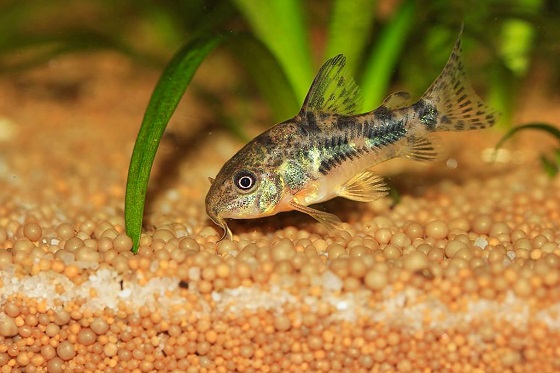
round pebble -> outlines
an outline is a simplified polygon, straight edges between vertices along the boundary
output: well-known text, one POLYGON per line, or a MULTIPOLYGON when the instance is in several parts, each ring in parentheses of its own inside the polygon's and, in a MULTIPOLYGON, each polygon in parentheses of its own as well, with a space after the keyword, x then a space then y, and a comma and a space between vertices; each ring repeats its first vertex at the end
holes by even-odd
POLYGON ((24 225, 23 232, 24 234, 30 241, 35 242, 39 241, 39 240, 42 236, 42 230, 40 226, 36 223, 28 223, 24 225))
POLYGON ((4 337, 12 337, 18 334, 18 328, 16 324, 14 319, 12 317, 6 316, 7 317, 0 318, 0 335, 4 337))
POLYGON ((56 349, 57 354, 62 360, 66 361, 71 359, 75 357, 76 356, 76 352, 74 347, 71 343, 67 341, 62 341, 64 342, 60 343, 56 349))
POLYGON ((449 232, 449 229, 446 223, 440 220, 436 220, 427 224, 425 228, 425 233, 427 237, 430 237, 436 239, 442 239, 446 238, 449 232))

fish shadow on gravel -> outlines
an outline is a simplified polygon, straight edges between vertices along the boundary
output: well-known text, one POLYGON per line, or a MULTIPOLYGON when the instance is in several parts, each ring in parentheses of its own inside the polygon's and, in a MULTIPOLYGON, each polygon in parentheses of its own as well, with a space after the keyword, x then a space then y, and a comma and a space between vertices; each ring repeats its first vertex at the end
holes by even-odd
POLYGON ((196 143, 209 135, 207 134, 221 126, 215 122, 208 122, 195 131, 191 132, 187 136, 182 133, 176 133, 172 131, 166 131, 163 136, 154 167, 157 171, 153 171, 149 181, 144 212, 144 221, 148 217, 149 213, 153 211, 154 204, 157 200, 157 196, 175 187, 180 179, 180 168, 183 163, 196 158, 196 153, 199 148, 196 143))

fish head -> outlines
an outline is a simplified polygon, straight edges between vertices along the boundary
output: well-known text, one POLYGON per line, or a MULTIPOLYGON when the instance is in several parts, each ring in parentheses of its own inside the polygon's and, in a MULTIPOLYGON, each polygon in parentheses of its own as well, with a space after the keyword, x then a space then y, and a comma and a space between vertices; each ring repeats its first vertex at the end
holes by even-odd
POLYGON ((208 216, 225 231, 221 239, 227 238, 232 239, 232 234, 226 223, 225 219, 249 219, 273 215, 283 193, 283 183, 277 172, 272 168, 265 166, 261 160, 255 159, 254 154, 245 147, 225 164, 212 182, 205 201, 208 216))

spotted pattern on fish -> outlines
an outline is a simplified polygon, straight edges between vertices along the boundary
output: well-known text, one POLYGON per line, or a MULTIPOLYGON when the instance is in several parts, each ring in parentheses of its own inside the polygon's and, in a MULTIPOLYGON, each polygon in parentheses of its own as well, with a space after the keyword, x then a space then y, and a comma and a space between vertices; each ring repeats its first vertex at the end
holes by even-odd
POLYGON ((320 149, 323 154, 323 159, 320 164, 319 171, 322 175, 326 175, 334 168, 341 165, 346 161, 350 161, 367 154, 378 151, 384 147, 394 143, 406 136, 406 130, 404 120, 395 120, 389 115, 384 115, 385 122, 380 123, 375 121, 367 120, 360 122, 356 118, 346 117, 341 117, 337 118, 337 127, 346 130, 337 132, 334 136, 326 136, 319 139, 314 147, 320 149), (354 145, 361 140, 365 144, 362 146, 354 145))
POLYGON ((417 115, 417 116, 424 125, 427 131, 431 132, 435 131, 438 119, 438 111, 436 107, 425 100, 420 100, 411 106, 417 115))
POLYGON ((324 142, 321 147, 321 149, 325 155, 319 167, 319 172, 324 175, 328 174, 329 171, 335 167, 340 165, 348 159, 353 160, 359 153, 359 151, 350 145, 347 137, 339 135, 329 138, 325 138, 324 142))

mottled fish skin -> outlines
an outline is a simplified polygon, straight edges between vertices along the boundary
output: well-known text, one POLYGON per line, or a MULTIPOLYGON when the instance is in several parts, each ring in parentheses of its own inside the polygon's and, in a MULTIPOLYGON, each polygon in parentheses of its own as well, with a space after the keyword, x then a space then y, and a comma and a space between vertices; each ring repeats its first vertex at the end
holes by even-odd
POLYGON ((434 160, 438 155, 438 141, 430 134, 441 131, 458 131, 480 129, 492 126, 498 117, 476 94, 468 84, 460 54, 460 36, 451 55, 440 75, 417 102, 410 104, 407 92, 397 92, 389 96, 381 106, 370 112, 358 114, 360 97, 358 88, 344 69, 345 59, 341 54, 329 60, 322 67, 313 83, 300 113, 290 120, 277 124, 248 143, 224 165, 213 182, 206 197, 207 213, 214 222, 224 229, 224 237, 233 238, 225 219, 245 219, 269 216, 283 211, 296 210, 307 213, 330 228, 336 227, 339 221, 335 215, 313 209, 309 205, 340 196, 359 201, 371 201, 386 195, 388 190, 382 179, 370 170, 375 165, 396 157, 406 157, 421 161, 434 160))

